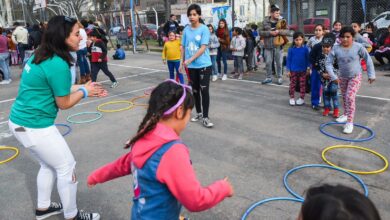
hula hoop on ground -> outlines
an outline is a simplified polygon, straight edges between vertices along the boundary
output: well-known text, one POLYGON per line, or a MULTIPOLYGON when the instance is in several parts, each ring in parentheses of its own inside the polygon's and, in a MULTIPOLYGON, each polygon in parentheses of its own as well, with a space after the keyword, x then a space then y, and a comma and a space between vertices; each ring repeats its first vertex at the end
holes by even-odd
POLYGON ((342 169, 327 165, 317 164, 309 164, 307 165, 302 165, 294 168, 286 172, 286 173, 283 178, 283 182, 285 187, 288 192, 296 198, 302 200, 304 200, 304 198, 295 192, 289 187, 288 182, 287 180, 289 175, 297 171, 298 170, 305 168, 309 168, 313 167, 320 168, 326 168, 342 172, 343 173, 347 174, 355 179, 362 187, 364 191, 365 196, 368 197, 368 189, 367 187, 361 178, 356 175, 346 171, 342 169))
POLYGON ((384 156, 377 152, 373 150, 366 148, 358 146, 346 145, 334 145, 336 146, 332 146, 325 148, 322 152, 322 159, 327 163, 332 166, 343 170, 349 172, 357 174, 367 175, 372 174, 378 174, 384 172, 388 167, 389 166, 388 161, 384 156), (329 161, 325 156, 328 151, 333 149, 337 149, 340 148, 345 148, 356 149, 368 152, 378 157, 383 161, 384 161, 385 165, 384 167, 378 170, 370 171, 363 171, 347 169, 336 165, 329 161))
POLYGON ((76 124, 80 124, 93 122, 99 120, 102 116, 102 114, 98 112, 83 112, 75 114, 74 114, 67 117, 67 121, 70 123, 76 124), (93 114, 97 115, 97 117, 89 120, 79 121, 75 121, 70 119, 76 116, 84 115, 88 115, 86 114, 93 114))
POLYGON ((148 96, 149 95, 144 95, 142 96, 138 96, 131 99, 130 102, 131 102, 136 106, 142 106, 147 107, 150 105, 146 104, 138 104, 137 105, 136 100, 144 98, 147 98, 148 96))
POLYGON ((259 201, 250 206, 245 212, 241 220, 245 220, 248 216, 253 210, 255 208, 258 206, 262 205, 269 202, 276 201, 290 201, 303 203, 303 200, 295 198, 285 197, 274 197, 276 198, 271 198, 259 201))
POLYGON ((118 112, 128 110, 134 107, 135 106, 133 102, 124 100, 120 100, 122 101, 112 101, 101 104, 97 107, 97 110, 101 112, 110 113, 118 112), (106 110, 102 108, 104 106, 114 104, 118 104, 120 103, 124 103, 130 105, 128 106, 123 108, 110 110, 106 110))
POLYGON ((19 151, 18 148, 9 146, 0 146, 0 150, 11 150, 15 151, 15 154, 13 155, 9 158, 2 161, 0 161, 0 164, 3 164, 8 162, 14 159, 19 155, 19 151))
POLYGON ((155 88, 151 88, 149 89, 148 89, 144 91, 144 95, 149 96, 150 96, 152 92, 154 89, 155 88))
POLYGON ((67 131, 63 134, 61 135, 64 137, 70 133, 71 133, 72 130, 70 126, 66 124, 64 124, 58 123, 60 124, 55 124, 55 126, 59 126, 67 128, 67 131))
POLYGON ((354 126, 367 130, 370 134, 370 136, 366 138, 356 139, 350 139, 346 138, 338 137, 325 131, 324 132, 324 128, 330 125, 339 124, 347 124, 344 122, 330 122, 322 124, 319 126, 320 132, 329 137, 339 140, 353 142, 363 142, 368 141, 374 138, 375 136, 375 132, 371 129, 365 126, 358 124, 353 123, 354 125, 354 126))

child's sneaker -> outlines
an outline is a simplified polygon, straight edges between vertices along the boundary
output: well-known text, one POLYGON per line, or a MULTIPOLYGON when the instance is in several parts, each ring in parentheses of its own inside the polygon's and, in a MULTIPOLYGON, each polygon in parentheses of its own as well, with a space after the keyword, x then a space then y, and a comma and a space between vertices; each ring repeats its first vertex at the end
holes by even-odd
POLYGON ((295 106, 296 103, 294 98, 290 98, 289 103, 291 106, 295 106))
POLYGON ((330 109, 329 108, 325 108, 323 112, 323 116, 328 116, 330 111, 330 109))
POLYGON ((217 81, 218 77, 217 75, 213 75, 212 78, 213 83, 214 82, 217 81))
POLYGON ((268 84, 272 83, 272 79, 271 78, 267 78, 261 82, 263 83, 261 84, 268 84))
POLYGON ((333 112, 333 116, 334 118, 338 118, 339 116, 339 109, 337 108, 335 108, 333 112))
POLYGON ((239 73, 238 80, 242 80, 243 78, 243 74, 241 73, 240 75, 239 73))
POLYGON ((277 83, 278 85, 282 85, 283 83, 283 79, 282 78, 278 78, 277 83))
POLYGON ((227 80, 227 75, 225 74, 223 74, 222 79, 223 81, 227 80))
POLYGON ((353 131, 354 126, 353 123, 349 122, 347 122, 344 126, 344 128, 343 133, 347 134, 351 134, 353 131))
POLYGON ((112 88, 116 88, 118 86, 118 82, 116 80, 115 83, 114 81, 110 87, 112 88))
POLYGON ((347 116, 343 114, 344 115, 342 115, 336 119, 336 122, 342 123, 347 122, 347 116))
POLYGON ((196 122, 203 118, 203 114, 201 113, 197 113, 195 117, 191 118, 192 123, 193 122, 196 122))
POLYGON ((75 218, 73 219, 76 220, 100 220, 100 215, 97 213, 92 213, 86 212, 82 210, 79 210, 75 218))
POLYGON ((214 125, 210 120, 209 118, 203 118, 203 125, 208 128, 210 128, 214 126, 214 125))
POLYGON ((304 99, 300 98, 296 101, 296 105, 303 105, 304 103, 304 99))
POLYGON ((36 210, 36 219, 38 220, 42 220, 47 218, 51 216, 59 214, 63 212, 63 207, 61 203, 51 202, 51 203, 47 210, 44 211, 36 210))

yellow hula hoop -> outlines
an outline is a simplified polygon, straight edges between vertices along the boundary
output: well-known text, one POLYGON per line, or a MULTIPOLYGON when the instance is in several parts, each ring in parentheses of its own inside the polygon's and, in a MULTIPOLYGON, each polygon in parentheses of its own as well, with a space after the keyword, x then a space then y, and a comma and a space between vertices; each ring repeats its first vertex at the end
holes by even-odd
POLYGON ((332 146, 325 148, 322 152, 322 159, 328 164, 334 167, 347 171, 352 173, 365 175, 374 174, 378 174, 384 172, 388 167, 389 166, 388 161, 384 156, 377 152, 373 150, 366 148, 358 146, 348 145, 334 145, 336 146, 332 146), (337 149, 339 148, 345 148, 356 149, 368 152, 378 157, 384 161, 385 165, 382 169, 371 171, 366 171, 352 170, 340 167, 334 164, 327 159, 325 155, 328 151, 333 149, 337 149))
POLYGON ((18 148, 14 147, 6 146, 0 146, 0 150, 11 150, 15 151, 15 154, 13 155, 9 158, 5 160, 1 161, 0 160, 0 164, 3 164, 8 162, 14 159, 19 155, 19 151, 18 148))
POLYGON ((136 100, 149 97, 149 95, 141 95, 143 96, 138 96, 131 99, 130 102, 131 102, 136 106, 142 106, 147 107, 150 105, 146 104, 138 104, 137 105, 136 100))
POLYGON ((97 107, 97 110, 101 112, 110 113, 123 111, 131 109, 135 106, 133 102, 124 100, 120 100, 122 101, 112 101, 101 104, 97 107), (129 104, 129 106, 123 108, 110 110, 104 109, 103 110, 103 106, 114 104, 119 104, 122 103, 129 104))

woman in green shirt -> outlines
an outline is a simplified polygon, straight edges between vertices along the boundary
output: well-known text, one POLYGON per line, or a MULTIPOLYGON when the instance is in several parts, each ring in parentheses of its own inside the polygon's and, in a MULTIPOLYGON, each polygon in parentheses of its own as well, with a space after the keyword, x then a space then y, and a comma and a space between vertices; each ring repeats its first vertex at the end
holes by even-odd
POLYGON ((69 52, 78 50, 80 40, 79 27, 76 20, 65 16, 56 16, 49 20, 48 27, 43 35, 42 43, 24 67, 17 97, 11 109, 9 125, 11 131, 21 144, 31 152, 41 166, 37 176, 38 198, 36 213, 36 219, 40 220, 64 212, 65 219, 87 220, 99 220, 101 216, 97 213, 90 213, 78 210, 76 203, 77 181, 75 173, 75 160, 66 142, 54 124, 59 109, 63 110, 71 108, 82 99, 91 96, 100 97, 108 94, 99 84, 89 82, 82 86, 71 86, 71 79, 70 66, 75 62, 69 52), (61 203, 51 202, 51 192, 56 179, 61 203))

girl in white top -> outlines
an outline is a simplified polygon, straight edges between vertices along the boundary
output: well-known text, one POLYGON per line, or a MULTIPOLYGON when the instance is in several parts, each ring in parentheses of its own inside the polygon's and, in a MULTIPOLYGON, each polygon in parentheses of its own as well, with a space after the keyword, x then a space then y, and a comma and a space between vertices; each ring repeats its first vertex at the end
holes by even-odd
POLYGON ((314 46, 315 45, 321 42, 324 34, 324 26, 321 24, 317 24, 315 27, 315 35, 311 37, 308 41, 307 45, 310 51, 314 46))

